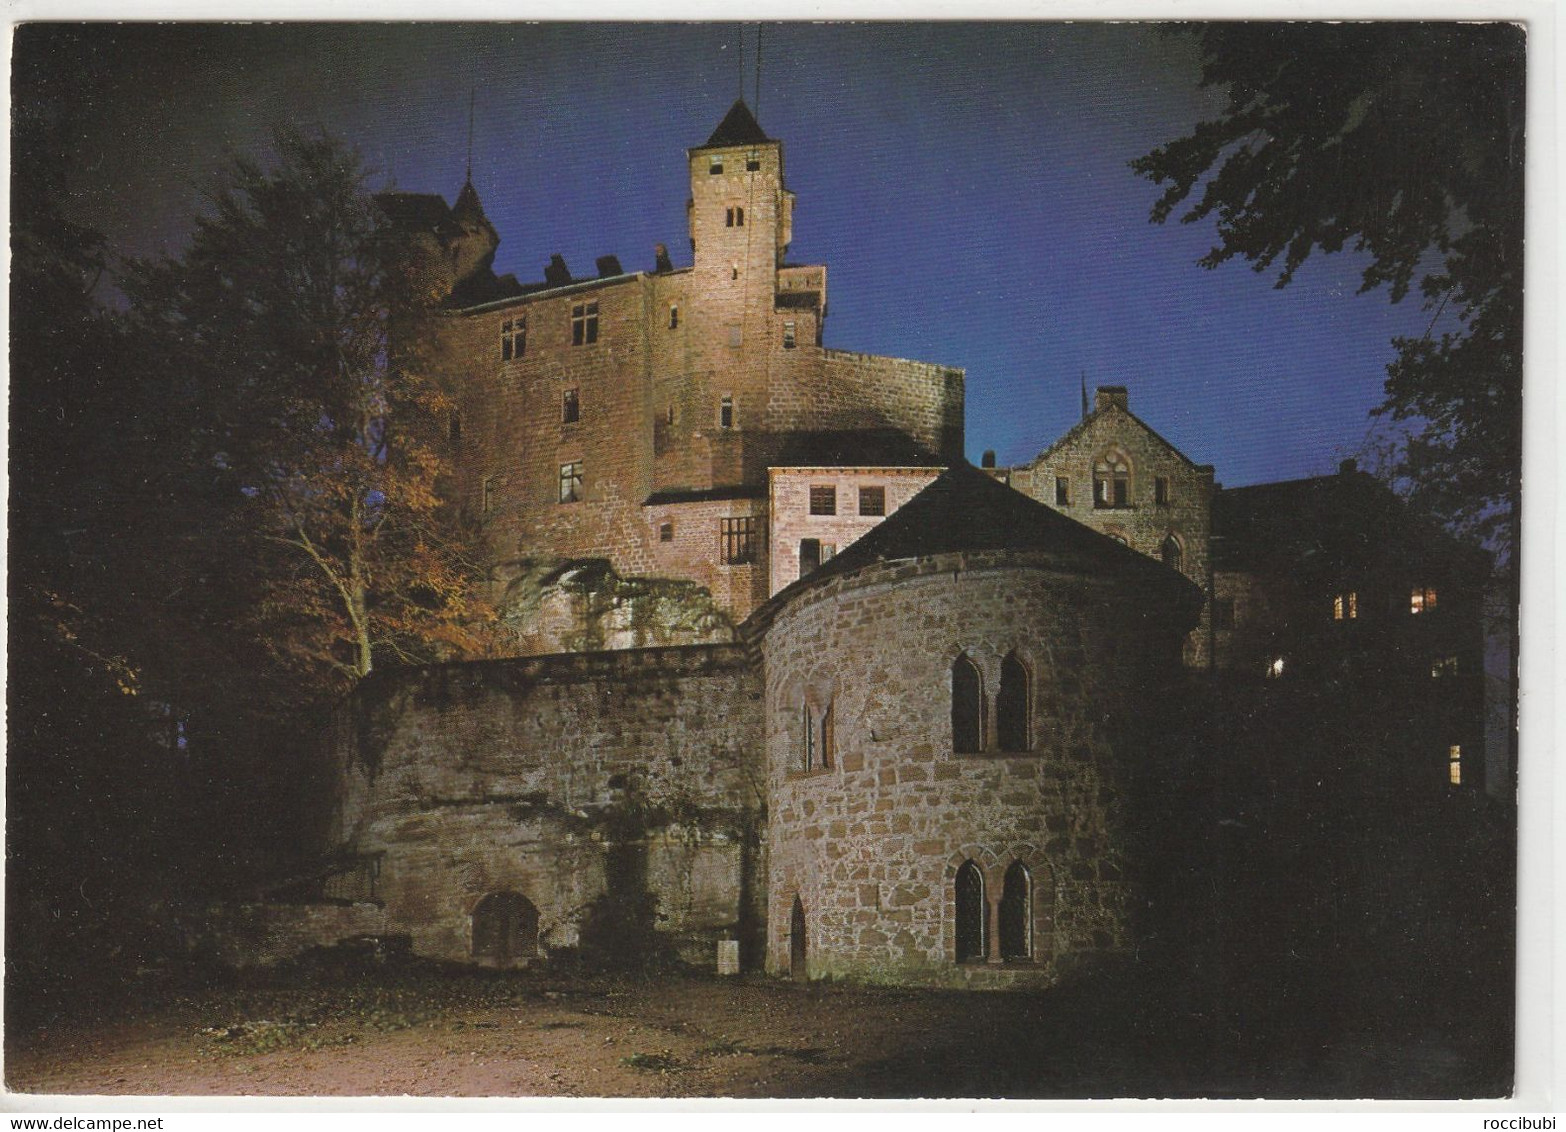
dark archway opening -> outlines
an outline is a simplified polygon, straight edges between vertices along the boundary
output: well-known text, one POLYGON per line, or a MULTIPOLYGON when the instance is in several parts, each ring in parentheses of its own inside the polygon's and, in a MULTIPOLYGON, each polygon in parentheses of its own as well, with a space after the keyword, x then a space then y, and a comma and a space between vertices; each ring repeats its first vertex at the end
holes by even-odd
POLYGON ((1177 571, 1182 569, 1183 554, 1180 542, 1171 534, 1164 541, 1161 548, 1161 558, 1164 564, 1177 571))
POLYGON ((969 859, 959 868, 956 879, 956 959, 958 963, 984 961, 986 957, 985 937, 986 915, 983 878, 977 865, 969 859))
POLYGON ((1005 873, 999 911, 999 941, 1002 960, 1017 961, 1032 959, 1031 936, 1031 880, 1025 866, 1019 861, 1014 861, 1005 873))
POLYGON ((538 956, 539 915, 535 906, 523 896, 509 892, 491 894, 482 899, 473 912, 472 941, 473 958, 477 962, 488 966, 507 967, 525 963, 538 956))

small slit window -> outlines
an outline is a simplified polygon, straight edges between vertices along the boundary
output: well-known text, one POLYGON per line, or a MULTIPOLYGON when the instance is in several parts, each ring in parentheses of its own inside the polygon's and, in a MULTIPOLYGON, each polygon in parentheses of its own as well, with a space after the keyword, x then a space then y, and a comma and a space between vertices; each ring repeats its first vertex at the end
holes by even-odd
POLYGON ((734 403, 732 395, 724 395, 720 398, 719 413, 719 428, 724 429, 734 429, 734 403))
POLYGON ((1159 476, 1154 479, 1155 493, 1155 505, 1166 506, 1170 504, 1170 481, 1168 477, 1159 476))
POLYGON ((795 349, 797 344, 796 329, 796 323, 793 321, 785 321, 783 325, 782 342, 783 348, 788 349, 795 349))
POLYGON ((564 391, 562 395, 562 423, 569 424, 578 422, 580 418, 579 390, 572 388, 564 391))
POLYGON ((669 319, 668 323, 669 329, 677 329, 679 325, 679 308, 677 304, 670 304, 669 309, 669 319))
POLYGON ((1069 478, 1058 475, 1055 479, 1055 502, 1057 506, 1069 506, 1069 478))
POLYGON ((1454 744, 1449 746, 1448 754, 1449 770, 1449 783, 1454 786, 1462 784, 1462 750, 1460 745, 1454 744))

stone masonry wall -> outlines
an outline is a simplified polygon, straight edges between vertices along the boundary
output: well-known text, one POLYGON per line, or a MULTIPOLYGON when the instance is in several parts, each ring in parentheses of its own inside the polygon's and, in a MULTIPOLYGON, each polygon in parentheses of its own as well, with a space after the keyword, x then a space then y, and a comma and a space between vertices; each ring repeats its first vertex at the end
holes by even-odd
POLYGON ((640 891, 612 894, 632 902, 649 894, 656 902, 656 929, 690 958, 711 962, 713 939, 757 934, 764 889, 759 830, 764 818, 758 675, 739 646, 700 646, 446 665, 378 676, 349 702, 337 732, 337 755, 346 784, 336 829, 338 847, 353 853, 382 854, 378 884, 389 930, 410 933, 416 953, 462 961, 472 956, 472 913, 481 899, 492 893, 517 893, 537 908, 541 949, 576 945, 595 899, 624 879, 628 860, 640 891))
POLYGON ((969 982, 991 978, 1046 981, 1085 958, 1127 946, 1128 851, 1123 837, 1121 779, 1125 762, 1153 756, 1138 746, 1155 676, 1177 670, 1183 624, 1172 624, 1168 614, 1145 616, 1145 601, 1112 582, 1059 573, 1045 564, 997 554, 942 557, 878 566, 807 591, 780 611, 764 642, 770 792, 768 966, 773 972, 790 969, 790 915, 796 895, 805 910, 807 967, 811 976, 843 972, 902 981, 969 982), (1020 860, 1031 876, 1031 963, 956 965, 955 876, 966 859, 982 869, 993 930, 1006 868, 1020 860), (1002 658, 1013 649, 1032 673, 1028 752, 1004 755, 995 750, 995 696, 1002 658), (964 651, 982 671, 989 720, 986 754, 953 754, 951 666, 964 651), (804 770, 803 711, 818 717, 830 704, 835 734, 830 767, 804 770))

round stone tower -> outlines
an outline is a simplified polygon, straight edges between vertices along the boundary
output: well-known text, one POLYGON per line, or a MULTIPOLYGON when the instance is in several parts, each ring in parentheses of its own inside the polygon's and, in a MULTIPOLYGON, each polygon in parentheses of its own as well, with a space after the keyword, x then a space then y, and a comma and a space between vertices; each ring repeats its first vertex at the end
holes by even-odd
POLYGON ((1134 858, 1126 804, 1128 779, 1157 756, 1158 715, 1180 674, 1180 649, 1202 603, 1199 589, 1175 572, 965 466, 953 467, 850 549, 782 592, 757 613, 764 657, 768 767, 769 971, 812 977, 831 974, 941 983, 1048 982, 1085 959, 1126 948, 1134 858))

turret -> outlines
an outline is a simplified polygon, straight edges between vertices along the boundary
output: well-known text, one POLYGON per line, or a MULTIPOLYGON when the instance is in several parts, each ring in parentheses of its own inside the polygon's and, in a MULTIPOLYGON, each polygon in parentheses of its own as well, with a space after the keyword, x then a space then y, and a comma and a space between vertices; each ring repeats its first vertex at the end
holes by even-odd
POLYGON ((766 135, 743 100, 735 103, 704 145, 689 150, 691 193, 688 209, 695 270, 709 282, 739 283, 739 290, 755 287, 773 291, 776 270, 791 239, 792 195, 784 188, 782 144, 766 135))

